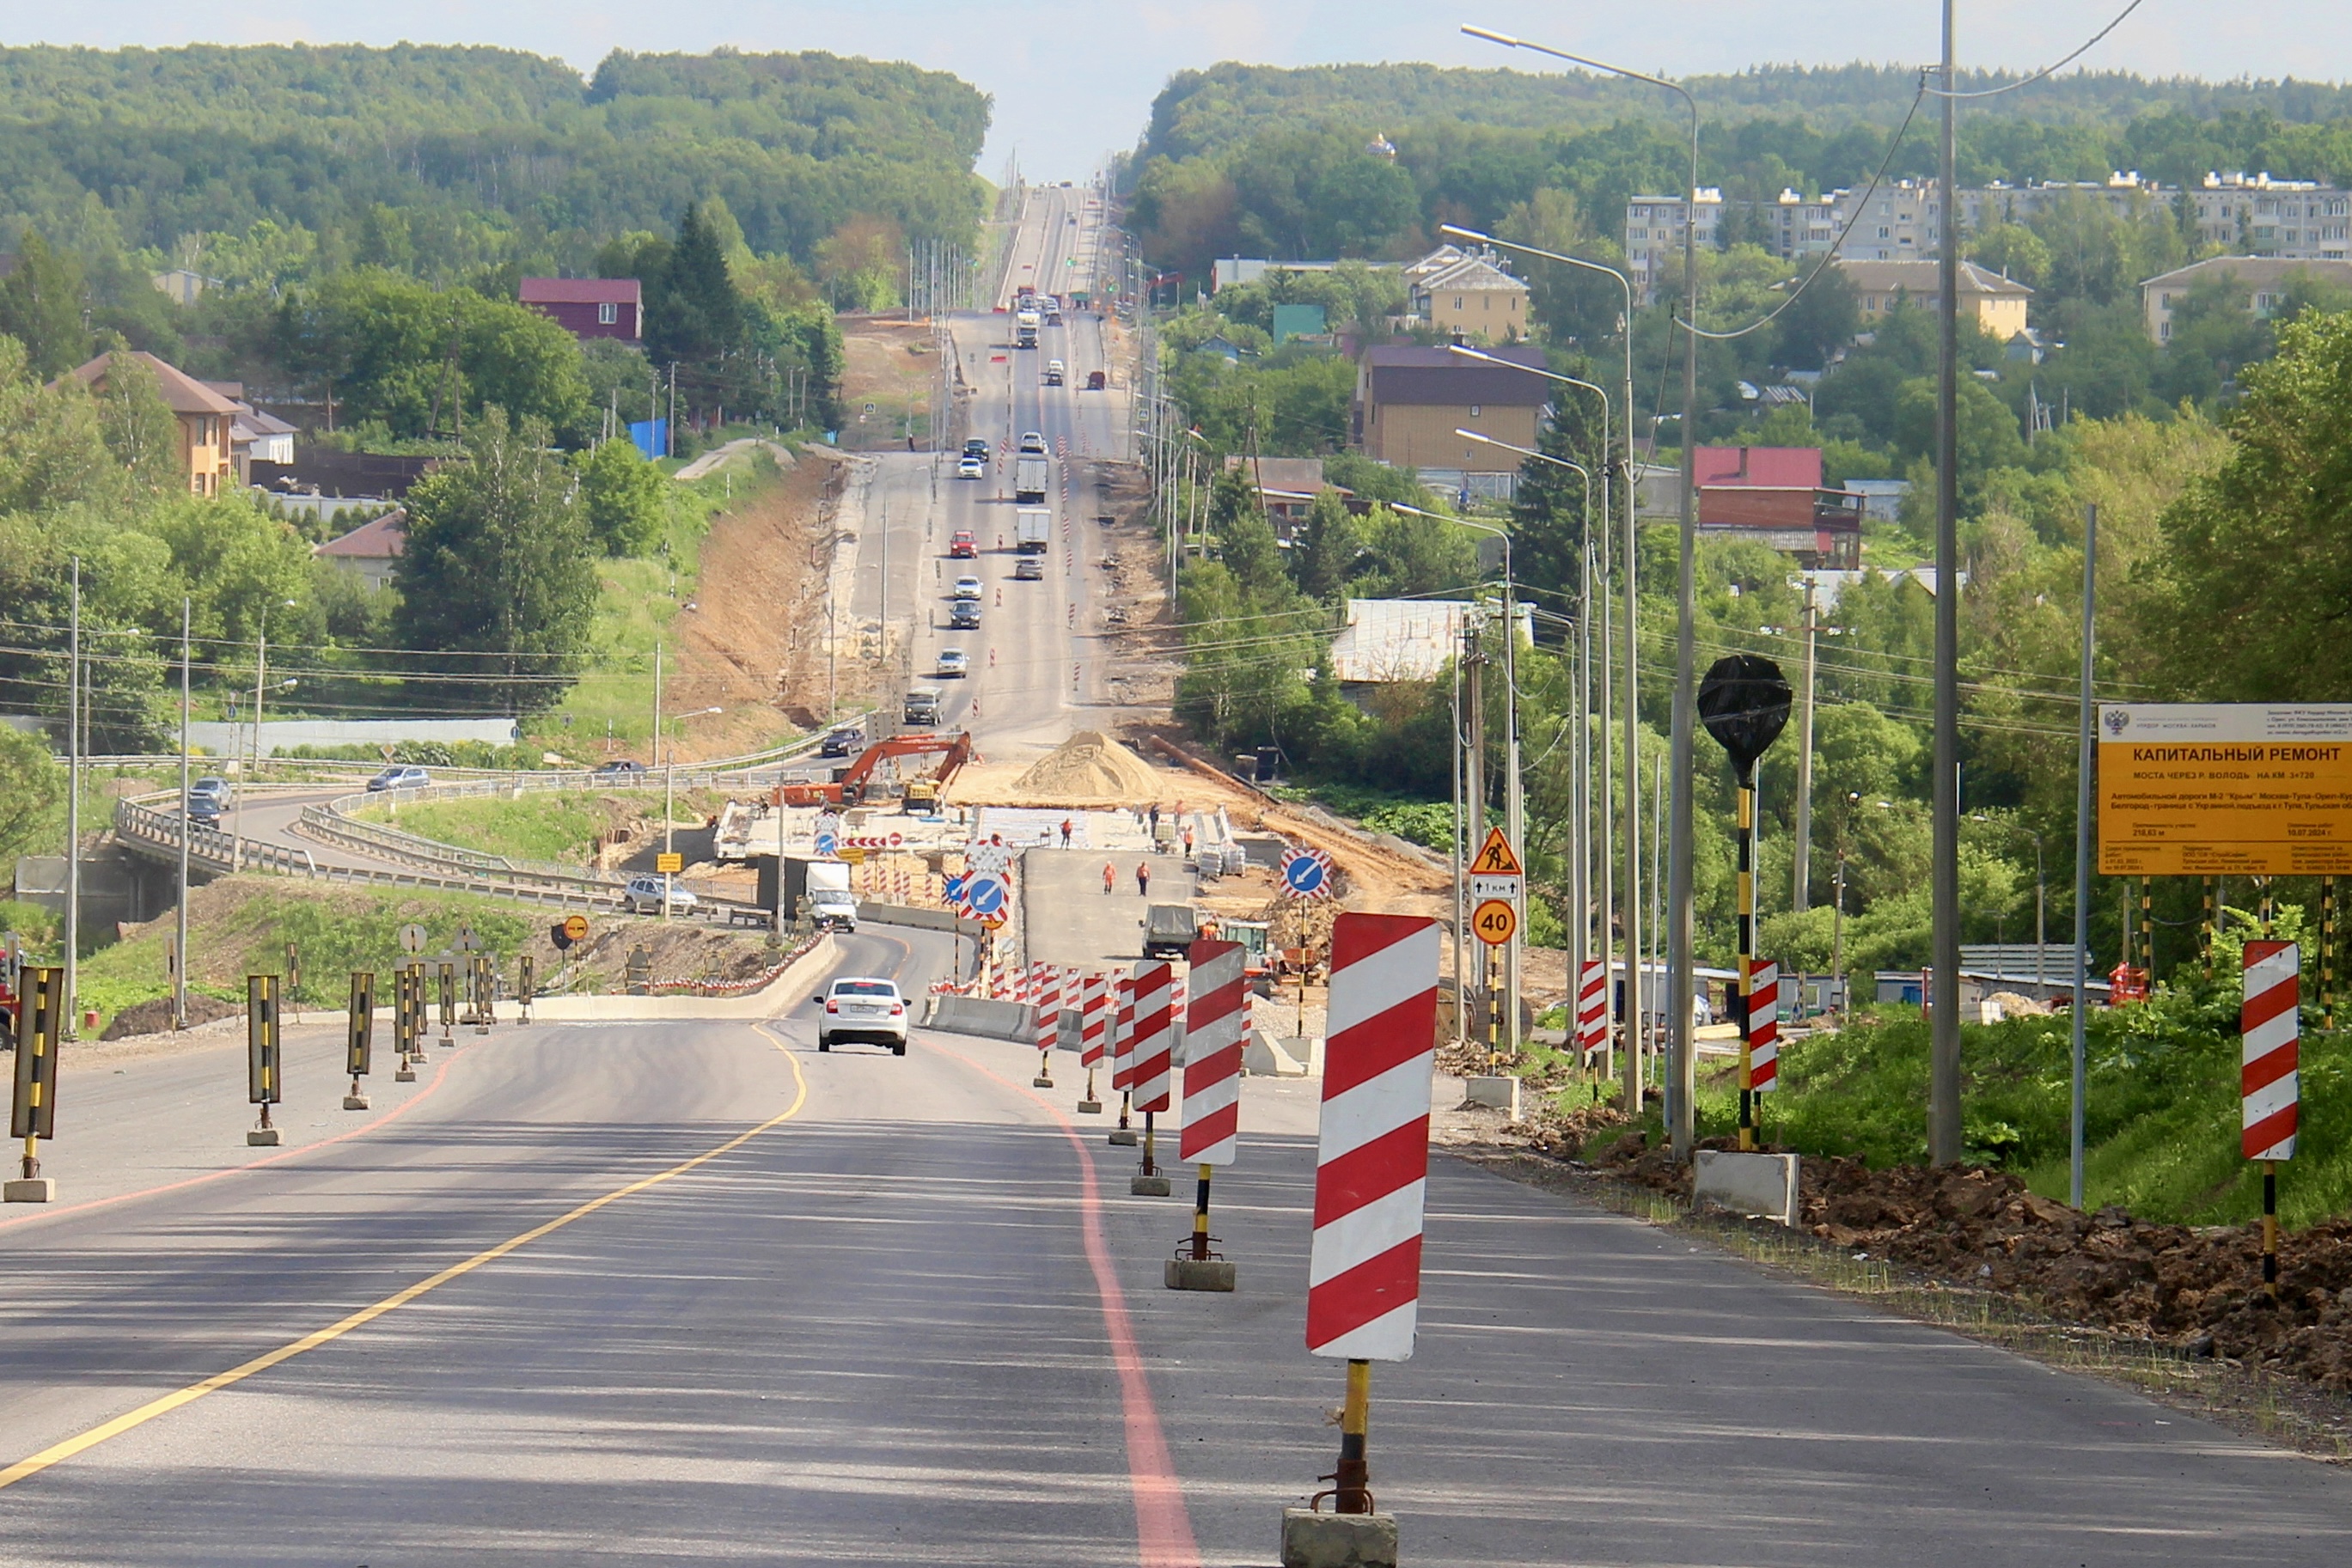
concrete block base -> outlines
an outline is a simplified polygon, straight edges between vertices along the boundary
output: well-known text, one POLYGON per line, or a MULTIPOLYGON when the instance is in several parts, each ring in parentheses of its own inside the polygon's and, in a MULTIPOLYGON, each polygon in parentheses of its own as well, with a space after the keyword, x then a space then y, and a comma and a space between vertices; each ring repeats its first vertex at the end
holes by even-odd
POLYGON ((1049 1089, 1055 1087, 1054 1081, 1047 1075, 1041 1074, 1032 1079, 1032 1087, 1049 1089))
POLYGON ((1139 1142, 1139 1135, 1133 1128, 1118 1128, 1111 1131, 1108 1137, 1108 1144, 1116 1146, 1136 1146, 1139 1142))
POLYGON ((1494 1107, 1504 1111, 1511 1122, 1521 1120, 1521 1081, 1514 1075, 1475 1076, 1465 1080, 1465 1093, 1468 1103, 1494 1107))
POLYGON ((347 1094, 343 1099, 343 1108, 349 1111, 364 1111, 371 1108, 370 1099, 365 1094, 347 1094))
POLYGON ((1220 1292, 1234 1292, 1236 1288, 1236 1267, 1230 1261, 1171 1257, 1164 1263, 1164 1285, 1171 1290, 1220 1292))
POLYGON ((8 1203, 46 1203, 54 1201, 56 1195, 56 1182, 52 1177, 7 1179, 0 1188, 0 1200, 8 1203))
POLYGON ((404 1061, 397 1069, 393 1076, 396 1082, 412 1082, 416 1081, 416 1075, 413 1067, 404 1061))
POLYGON ((257 1128, 248 1130, 246 1135, 247 1144, 250 1146, 277 1146, 280 1141, 280 1130, 273 1127, 266 1129, 257 1128))
POLYGON ((1303 1509, 1286 1509, 1282 1516, 1281 1568, 1396 1568, 1399 1559, 1398 1531, 1394 1517, 1384 1513, 1360 1514, 1321 1513, 1303 1509))
POLYGON ((1077 1113, 1086 1114, 1101 1114, 1103 1106, 1100 1102, 1090 1100, 1083 1100, 1076 1103, 1075 1109, 1077 1113))
POLYGON ((1163 1175, 1136 1175, 1130 1180, 1130 1194, 1138 1196, 1167 1197, 1171 1193, 1169 1178, 1163 1175))
POLYGON ((1769 1218, 1790 1227, 1796 1223, 1799 1191, 1799 1155, 1753 1152, 1700 1150, 1696 1155, 1693 1203, 1699 1207, 1712 1207, 1755 1218, 1769 1218))

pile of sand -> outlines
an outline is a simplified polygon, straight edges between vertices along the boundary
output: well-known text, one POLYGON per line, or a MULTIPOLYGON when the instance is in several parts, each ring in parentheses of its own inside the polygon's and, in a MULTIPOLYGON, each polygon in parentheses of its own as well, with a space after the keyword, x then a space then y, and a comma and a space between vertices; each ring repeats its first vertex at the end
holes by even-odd
POLYGON ((1019 796, 1075 803, 1085 801, 1145 802, 1158 798, 1160 779, 1156 770, 1122 745, 1098 732, 1081 731, 1026 769, 1013 785, 1019 796))

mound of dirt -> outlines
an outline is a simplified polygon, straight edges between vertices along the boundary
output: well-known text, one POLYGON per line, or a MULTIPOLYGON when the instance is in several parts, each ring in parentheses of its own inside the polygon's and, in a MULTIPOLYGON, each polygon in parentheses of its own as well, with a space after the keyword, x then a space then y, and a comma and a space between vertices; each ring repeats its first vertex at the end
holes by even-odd
POLYGON ((1157 771, 1124 746, 1098 732, 1082 730, 1027 768, 1015 782, 1013 789, 1024 795, 1077 803, 1087 801, 1139 802, 1157 799, 1160 781, 1157 771))
MULTIPOLYGON (((2013 1295, 2063 1318, 2170 1342, 2189 1354, 2232 1357, 2302 1376, 2336 1394, 2352 1393, 2352 1219, 2335 1218, 2282 1237, 2280 1288, 2273 1298, 2260 1280, 2258 1226, 2194 1228, 2141 1221, 2115 1205, 2087 1214, 2030 1192, 2013 1174, 1970 1166, 1869 1168, 1856 1159, 1806 1159, 1801 1166, 1801 1222, 1814 1237, 1842 1249, 1858 1249, 1964 1287, 2013 1295)), ((1631 1131, 1591 1155, 1602 1171, 1688 1197, 1690 1171, 1631 1131)), ((1557 1155, 1573 1145, 1565 1136, 1538 1142, 1557 1155)), ((1729 1139, 1708 1139, 1701 1147, 1728 1147, 1729 1139)))
MULTIPOLYGON (((168 1031, 173 1028, 172 998, 164 997, 138 1003, 116 1014, 100 1038, 110 1040, 168 1031)), ((187 998, 188 1024, 193 1027, 238 1015, 242 1009, 230 1003, 192 989, 187 998)))

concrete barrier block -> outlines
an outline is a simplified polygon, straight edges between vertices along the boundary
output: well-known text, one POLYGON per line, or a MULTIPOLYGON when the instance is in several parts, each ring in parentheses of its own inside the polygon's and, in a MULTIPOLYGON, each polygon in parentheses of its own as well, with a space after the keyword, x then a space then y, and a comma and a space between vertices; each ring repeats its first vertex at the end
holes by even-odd
POLYGON ((1134 1128, 1116 1128, 1108 1134, 1108 1144, 1116 1146, 1136 1146, 1139 1142, 1139 1135, 1134 1128))
POLYGON ((1198 1260, 1188 1258, 1170 1258, 1164 1262, 1163 1280, 1165 1287, 1171 1290, 1215 1292, 1233 1292, 1236 1287, 1236 1271, 1234 1263, 1215 1260, 1198 1260))
POLYGON ((1289 1049, 1297 1040, 1278 1041, 1266 1036, 1262 1030, 1253 1030, 1244 1048, 1244 1070, 1250 1074, 1275 1077, 1302 1077, 1307 1074, 1307 1065, 1289 1049))
POLYGON ((1521 1120, 1521 1080, 1512 1075, 1473 1076, 1465 1080, 1465 1095, 1468 1103, 1502 1109, 1512 1123, 1521 1120))
POLYGON ((1396 1568, 1399 1559, 1399 1538, 1394 1516, 1382 1513, 1360 1514, 1323 1513, 1303 1509, 1286 1509, 1282 1516, 1281 1568, 1396 1568))
POLYGON ((56 1200, 56 1182, 52 1177, 8 1179, 0 1186, 0 1200, 8 1203, 47 1203, 56 1200))
POLYGON ((1167 1197, 1171 1193, 1169 1178, 1163 1175, 1146 1176, 1139 1174, 1130 1179, 1130 1194, 1136 1196, 1167 1197))
POLYGON ((363 1094, 347 1094, 343 1099, 342 1105, 346 1111, 365 1111, 371 1109, 371 1103, 369 1097, 363 1094))
POLYGON ((942 1030, 1026 1043, 1034 1040, 1034 1010, 1030 1006, 999 999, 940 995, 929 1026, 942 1030))
POLYGON ((280 1141, 280 1130, 273 1127, 267 1129, 249 1129, 245 1136, 247 1146, 277 1146, 280 1141))
POLYGON ((1700 1149, 1696 1155, 1694 1204, 1754 1218, 1770 1218, 1789 1227, 1796 1224, 1799 1190, 1799 1155, 1700 1149))

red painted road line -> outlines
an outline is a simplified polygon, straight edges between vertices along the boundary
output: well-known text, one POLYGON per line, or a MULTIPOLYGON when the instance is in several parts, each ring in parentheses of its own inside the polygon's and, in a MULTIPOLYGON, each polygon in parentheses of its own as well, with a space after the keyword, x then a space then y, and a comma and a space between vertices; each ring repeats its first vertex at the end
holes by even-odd
POLYGON ((451 1056, 444 1057, 431 1082, 399 1107, 343 1132, 312 1143, 284 1149, 276 1154, 167 1184, 56 1207, 44 1207, 11 1219, 0 1220, 0 1231, 40 1220, 62 1218, 194 1187, 204 1184, 260 1169, 373 1131, 395 1120, 435 1093, 445 1082, 449 1066, 481 1042, 470 1040, 451 1056))
POLYGON ((950 1048, 927 1040, 920 1043, 1045 1109, 1076 1154, 1080 1174, 1082 1232, 1122 1394, 1126 1443, 1138 1530, 1139 1568, 1201 1568, 1202 1560, 1156 1409, 1148 1377, 1103 1230, 1100 1195, 1091 1153, 1069 1118, 1055 1104, 950 1048))

